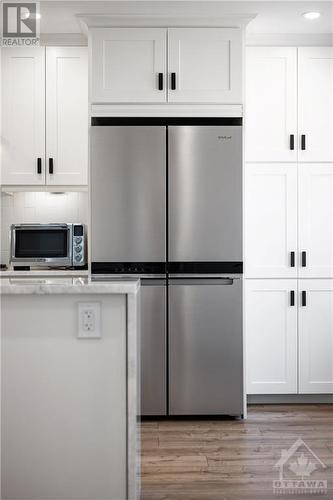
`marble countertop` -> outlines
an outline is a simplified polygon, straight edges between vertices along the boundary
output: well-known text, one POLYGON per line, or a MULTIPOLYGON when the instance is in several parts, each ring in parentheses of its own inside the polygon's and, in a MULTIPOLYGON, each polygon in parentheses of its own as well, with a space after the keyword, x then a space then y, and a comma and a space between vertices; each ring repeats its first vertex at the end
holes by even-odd
POLYGON ((136 294, 140 287, 140 279, 135 279, 123 278, 106 280, 100 281, 96 280, 92 280, 88 277, 31 277, 29 275, 26 277, 12 277, 6 278, 2 277, 0 281, 0 295, 45 294, 136 294))
POLYGON ((56 269, 34 269, 26 271, 15 271, 12 269, 9 269, 0 271, 0 278, 17 277, 36 277, 45 276, 50 277, 48 276, 55 277, 79 277, 88 276, 89 272, 88 270, 78 270, 56 269))

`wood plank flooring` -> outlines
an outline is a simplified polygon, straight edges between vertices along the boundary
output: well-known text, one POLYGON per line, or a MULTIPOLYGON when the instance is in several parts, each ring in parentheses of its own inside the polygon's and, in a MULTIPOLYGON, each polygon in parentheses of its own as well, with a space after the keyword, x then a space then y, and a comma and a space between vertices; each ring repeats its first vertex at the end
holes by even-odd
MULTIPOLYGON (((299 438, 303 439, 311 449, 326 465, 326 469, 319 468, 311 475, 311 479, 326 479, 328 483, 328 491, 324 498, 333 500, 333 405, 254 405, 249 407, 248 419, 244 421, 236 420, 178 420, 144 421, 141 428, 142 436, 142 489, 141 500, 270 500, 279 498, 272 492, 272 481, 278 478, 278 471, 273 467, 281 456, 281 449, 287 449, 299 438)), ((315 496, 303 494, 293 498, 315 498, 315 496)))

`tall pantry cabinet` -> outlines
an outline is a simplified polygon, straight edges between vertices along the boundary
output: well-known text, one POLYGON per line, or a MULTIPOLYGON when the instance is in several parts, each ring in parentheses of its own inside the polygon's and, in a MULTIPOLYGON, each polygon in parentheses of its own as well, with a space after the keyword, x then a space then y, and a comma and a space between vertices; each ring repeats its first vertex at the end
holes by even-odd
POLYGON ((289 394, 333 393, 333 82, 333 47, 247 47, 246 65, 245 214, 245 246, 247 369, 247 394, 289 394))

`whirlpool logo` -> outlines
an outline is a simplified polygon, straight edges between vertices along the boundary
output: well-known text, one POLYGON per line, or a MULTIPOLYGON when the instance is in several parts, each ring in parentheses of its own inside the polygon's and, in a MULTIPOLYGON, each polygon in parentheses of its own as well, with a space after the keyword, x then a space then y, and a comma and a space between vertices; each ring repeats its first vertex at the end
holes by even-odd
POLYGON ((11 47, 24 46, 38 46, 40 41, 39 34, 40 30, 39 27, 40 23, 39 2, 10 2, 2 4, 2 45, 11 47))

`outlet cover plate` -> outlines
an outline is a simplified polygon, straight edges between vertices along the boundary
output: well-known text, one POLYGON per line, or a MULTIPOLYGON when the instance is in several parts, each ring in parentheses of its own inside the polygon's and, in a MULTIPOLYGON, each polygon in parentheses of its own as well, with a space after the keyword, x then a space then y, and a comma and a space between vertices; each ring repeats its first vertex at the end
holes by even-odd
POLYGON ((102 337, 101 324, 101 302, 78 302, 78 338, 89 339, 94 339, 102 337))

